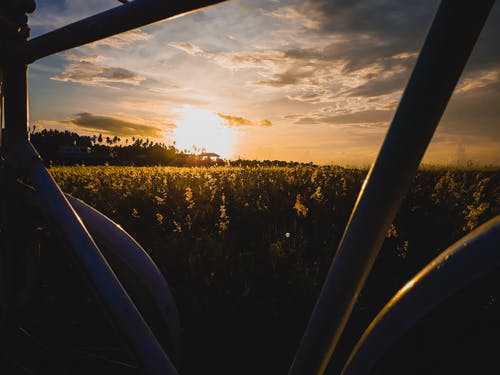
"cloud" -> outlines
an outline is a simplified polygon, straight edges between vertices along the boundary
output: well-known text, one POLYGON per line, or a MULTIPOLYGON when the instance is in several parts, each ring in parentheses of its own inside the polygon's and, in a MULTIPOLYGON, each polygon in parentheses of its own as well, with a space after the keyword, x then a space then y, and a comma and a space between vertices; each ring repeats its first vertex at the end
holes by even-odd
MULTIPOLYGON (((414 53, 419 50, 438 5, 438 0, 423 2, 416 0, 411 0, 403 2, 395 0, 378 1, 374 0, 356 1, 334 0, 309 0, 296 4, 297 13, 304 17, 315 19, 318 25, 305 36, 311 38, 320 36, 331 41, 324 51, 330 58, 339 61, 345 61, 344 69, 348 72, 363 68, 390 57, 406 53, 414 53)), ((279 8, 275 13, 282 13, 279 8)))
POLYGON ((253 84, 274 87, 310 85, 316 86, 321 83, 317 81, 317 78, 325 72, 318 72, 318 64, 311 64, 306 65, 292 64, 285 70, 279 72, 268 74, 263 74, 266 78, 266 79, 254 82, 253 84))
POLYGON ((252 121, 249 120, 242 117, 227 115, 219 113, 217 115, 221 118, 225 120, 225 125, 230 127, 237 126, 245 126, 252 125, 252 121))
POLYGON ((92 43, 87 46, 95 48, 102 46, 107 46, 111 48, 115 48, 122 49, 134 43, 139 42, 143 42, 151 39, 152 35, 137 29, 138 30, 133 30, 123 33, 106 38, 92 43))
POLYGON ((293 120, 295 124, 307 125, 314 124, 339 125, 346 125, 350 126, 355 125, 366 128, 373 127, 379 128, 381 126, 388 125, 393 116, 394 111, 388 110, 371 110, 355 111, 348 113, 337 113, 334 111, 329 112, 324 110, 314 112, 304 115, 290 115, 286 117, 293 120))
POLYGON ((500 85, 500 69, 489 71, 490 70, 483 71, 479 71, 464 78, 460 81, 455 90, 455 95, 464 93, 469 91, 486 89, 492 86, 496 85, 500 85))
POLYGON ((387 56, 377 61, 372 61, 364 66, 355 66, 330 43, 324 44, 315 48, 297 48, 285 50, 273 49, 210 53, 195 45, 187 43, 174 43, 175 47, 193 55, 202 57, 224 68, 235 71, 242 70, 256 70, 258 79, 247 81, 247 85, 283 91, 288 99, 302 102, 319 103, 331 102, 343 96, 358 95, 368 97, 390 94, 403 88, 409 74, 409 70, 416 57, 416 53, 399 53, 393 56, 387 56))
POLYGON ((259 123, 256 123, 260 126, 266 127, 270 127, 272 126, 272 122, 270 120, 264 119, 257 122, 259 123))
POLYGON ((384 124, 382 123, 388 124, 392 118, 394 113, 393 111, 385 110, 367 110, 344 114, 335 115, 327 116, 317 116, 323 122, 333 124, 384 124))
POLYGON ((75 55, 68 55, 67 59, 76 62, 71 63, 64 67, 63 71, 58 75, 51 77, 52 80, 67 82, 74 82, 86 85, 96 85, 109 86, 113 83, 117 83, 134 85, 138 85, 141 81, 145 80, 145 78, 134 72, 124 68, 104 65, 95 63, 96 59, 95 55, 88 58, 79 58, 75 55))
POLYGON ((213 53, 204 51, 201 47, 190 43, 178 42, 171 42, 167 45, 194 56, 200 56, 215 63, 221 67, 233 70, 248 69, 261 69, 272 68, 282 60, 285 56, 285 52, 278 50, 254 50, 230 52, 223 52, 213 53))
MULTIPOLYGON (((308 34, 321 33, 325 36, 334 35, 342 37, 342 42, 333 44, 339 47, 338 50, 353 68, 364 66, 372 61, 406 52, 414 53, 419 51, 439 5, 439 1, 435 0, 423 2, 418 0, 399 1, 395 0, 372 0, 356 1, 334 0, 306 0, 293 6, 297 9, 291 12, 286 5, 269 14, 283 18, 283 14, 296 14, 300 17, 307 17, 316 21, 316 27, 308 34)), ((499 66, 500 58, 500 44, 498 38, 500 19, 500 8, 497 4, 492 11, 482 32, 468 67, 470 71, 490 69, 499 66)))
POLYGON ((224 125, 229 127, 252 126, 272 127, 272 122, 269 120, 265 119, 255 122, 242 117, 229 115, 218 113, 217 114, 218 116, 224 120, 224 125))
MULTIPOLYGON (((371 78, 352 88, 351 95, 375 96, 388 94, 404 87, 438 6, 438 1, 423 2, 414 0, 404 2, 393 0, 379 1, 375 0, 355 1, 333 0, 309 0, 293 5, 287 5, 263 14, 295 24, 302 19, 314 20, 308 31, 296 37, 295 48, 284 50, 285 54, 280 70, 265 73, 267 79, 257 81, 257 84, 276 88, 301 84, 315 87, 305 95, 289 95, 290 98, 313 100, 312 92, 318 94, 331 86, 324 78, 333 75, 325 68, 326 64, 341 66, 341 72, 346 78, 363 70, 370 69, 374 70, 371 78), (304 77, 300 68, 308 64, 314 67, 316 79, 304 77)), ((500 19, 500 11, 494 9, 483 31, 465 73, 475 75, 477 71, 498 71, 500 67, 500 44, 498 38, 500 19)))
POLYGON ((258 69, 275 70, 277 65, 282 64, 287 62, 285 51, 269 49, 267 50, 247 50, 231 52, 213 53, 204 53, 203 56, 219 65, 219 66, 233 70, 248 69, 258 69))
POLYGON ((414 31, 424 29, 428 26, 439 4, 438 0, 428 1, 424 4, 417 0, 410 0, 403 2, 392 0, 381 1, 375 0, 356 1, 334 0, 307 0, 298 5, 300 13, 317 17, 323 32, 343 32, 365 34, 399 39, 402 34, 416 38, 414 31))
POLYGON ((203 54, 203 50, 199 47, 195 45, 189 43, 177 42, 171 42, 166 45, 178 49, 187 53, 190 55, 198 55, 203 54))
POLYGON ((263 11, 262 13, 267 16, 279 19, 288 21, 306 28, 316 30, 320 27, 321 24, 317 17, 311 17, 312 15, 301 12, 299 8, 295 6, 289 5, 291 6, 284 6, 274 10, 270 11, 263 11))
POLYGON ((408 74, 407 70, 403 70, 399 71, 389 71, 384 74, 380 74, 374 77, 369 78, 362 84, 349 91, 348 95, 353 96, 371 97, 389 94, 401 90, 408 79, 408 74))
MULTIPOLYGON (((86 112, 82 112, 74 115, 72 119, 64 121, 64 123, 72 124, 85 129, 108 134, 127 137, 128 136, 135 136, 156 138, 160 138, 163 136, 162 129, 156 126, 147 125, 116 117, 110 116, 98 115, 86 112)), ((165 125, 170 128, 176 126, 172 124, 165 125)))

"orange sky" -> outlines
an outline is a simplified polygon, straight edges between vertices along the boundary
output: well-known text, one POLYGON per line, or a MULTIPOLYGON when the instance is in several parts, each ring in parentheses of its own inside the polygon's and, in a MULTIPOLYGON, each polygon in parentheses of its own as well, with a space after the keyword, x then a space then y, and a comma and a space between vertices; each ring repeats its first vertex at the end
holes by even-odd
MULTIPOLYGON (((40 60, 30 68, 30 122, 40 127, 74 130, 82 134, 118 135, 123 138, 142 137, 175 144, 180 148, 212 151, 229 158, 279 159, 341 164, 370 164, 374 159, 438 5, 438 1, 368 1, 350 2, 331 0, 238 0, 225 3, 163 23, 119 35, 96 43, 40 60)), ((459 163, 500 164, 500 8, 496 4, 424 160, 428 163, 447 164, 459 163)), ((61 0, 39 1, 38 11, 29 19, 34 36, 118 4, 110 0, 68 1, 61 0)))

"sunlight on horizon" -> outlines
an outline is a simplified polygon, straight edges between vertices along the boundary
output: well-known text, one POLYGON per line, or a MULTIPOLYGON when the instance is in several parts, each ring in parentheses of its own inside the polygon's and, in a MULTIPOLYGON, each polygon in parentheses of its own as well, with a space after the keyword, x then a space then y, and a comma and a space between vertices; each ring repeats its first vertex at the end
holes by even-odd
POLYGON ((232 157, 235 136, 234 129, 224 126, 223 121, 217 114, 211 111, 188 105, 187 105, 176 111, 181 117, 175 122, 176 126, 173 139, 176 141, 176 147, 180 150, 189 150, 198 153, 203 151, 208 152, 214 152, 220 155, 221 158, 228 158, 232 157), (193 146, 197 147, 196 151, 193 146))

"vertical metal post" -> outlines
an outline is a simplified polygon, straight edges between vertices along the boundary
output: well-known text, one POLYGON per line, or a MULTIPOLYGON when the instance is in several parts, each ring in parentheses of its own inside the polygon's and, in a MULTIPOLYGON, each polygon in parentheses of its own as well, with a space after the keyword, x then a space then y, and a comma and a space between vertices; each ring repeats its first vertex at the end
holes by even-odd
POLYGON ((27 67, 24 63, 16 61, 9 61, 3 66, 4 110, 5 128, 4 132, 3 146, 7 147, 11 144, 28 140, 28 108, 27 85, 27 67))
POLYGON ((0 9, 0 24, 1 28, 0 43, 1 52, 0 59, 1 67, 3 71, 3 114, 5 123, 4 138, 2 136, 2 146, 8 146, 14 143, 28 140, 28 107, 27 84, 27 66, 25 61, 12 51, 24 49, 26 46, 30 31, 25 13, 30 13, 34 11, 36 6, 33 0, 25 0, 23 1, 13 1, 5 2, 0 9))
POLYGON ((3 76, 3 66, 0 65, 0 149, 1 149, 3 142, 3 138, 4 118, 4 97, 3 76))
POLYGON ((443 0, 439 8, 378 156, 361 191, 338 250, 332 264, 289 372, 290 375, 308 375, 321 374, 325 372, 356 301, 381 247, 386 233, 413 178, 452 93, 495 0, 486 0, 475 2, 468 0, 443 0))

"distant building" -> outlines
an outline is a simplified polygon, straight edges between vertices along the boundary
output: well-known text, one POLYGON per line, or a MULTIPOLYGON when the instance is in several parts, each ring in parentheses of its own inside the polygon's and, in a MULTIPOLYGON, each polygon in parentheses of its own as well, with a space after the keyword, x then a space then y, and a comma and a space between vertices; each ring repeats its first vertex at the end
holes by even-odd
POLYGON ((217 154, 212 152, 204 152, 198 155, 198 156, 200 160, 213 161, 217 161, 220 157, 221 156, 217 154))

